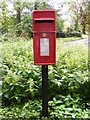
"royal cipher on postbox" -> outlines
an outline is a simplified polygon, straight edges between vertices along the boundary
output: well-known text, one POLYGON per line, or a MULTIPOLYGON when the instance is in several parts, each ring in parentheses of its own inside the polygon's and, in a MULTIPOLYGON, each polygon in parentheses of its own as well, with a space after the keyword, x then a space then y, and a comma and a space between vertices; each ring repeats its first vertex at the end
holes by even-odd
POLYGON ((33 11, 33 40, 34 56, 34 64, 37 65, 52 65, 56 63, 56 14, 54 10, 37 10, 33 11))

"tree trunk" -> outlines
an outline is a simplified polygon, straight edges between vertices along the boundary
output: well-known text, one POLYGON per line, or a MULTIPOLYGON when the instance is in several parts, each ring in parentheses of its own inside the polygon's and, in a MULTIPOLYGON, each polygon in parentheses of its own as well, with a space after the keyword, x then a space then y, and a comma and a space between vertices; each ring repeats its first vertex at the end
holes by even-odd
POLYGON ((77 31, 78 27, 78 21, 76 19, 75 24, 75 31, 77 31))
POLYGON ((18 28, 16 29, 18 29, 17 33, 20 37, 21 31, 21 30, 19 26, 20 26, 21 20, 21 11, 20 6, 20 2, 16 2, 17 7, 16 12, 17 10, 17 22, 18 28))
POLYGON ((85 28, 86 26, 84 22, 83 27, 82 31, 84 35, 85 33, 86 35, 85 31, 85 28))
POLYGON ((21 23, 21 16, 20 7, 18 7, 17 10, 17 22, 18 24, 21 23))
POLYGON ((3 0, 2 4, 2 8, 1 6, 2 12, 2 33, 9 31, 8 30, 8 23, 7 14, 5 2, 3 0))
POLYGON ((37 2, 35 2, 35 4, 34 9, 37 10, 37 2))
POLYGON ((78 29, 78 15, 77 18, 75 22, 75 31, 79 30, 78 29))

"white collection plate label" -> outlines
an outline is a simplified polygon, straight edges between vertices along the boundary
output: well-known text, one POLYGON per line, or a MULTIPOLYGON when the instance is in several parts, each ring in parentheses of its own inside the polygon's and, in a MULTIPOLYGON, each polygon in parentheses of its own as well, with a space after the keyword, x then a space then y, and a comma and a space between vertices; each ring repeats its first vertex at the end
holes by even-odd
POLYGON ((40 56, 49 56, 49 38, 40 38, 40 56))

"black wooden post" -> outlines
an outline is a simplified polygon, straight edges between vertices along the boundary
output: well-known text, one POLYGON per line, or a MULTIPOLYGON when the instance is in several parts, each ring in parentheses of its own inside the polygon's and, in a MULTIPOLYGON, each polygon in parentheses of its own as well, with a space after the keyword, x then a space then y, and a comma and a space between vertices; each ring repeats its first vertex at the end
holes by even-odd
POLYGON ((43 116, 48 117, 48 65, 43 65, 42 68, 42 108, 43 116))

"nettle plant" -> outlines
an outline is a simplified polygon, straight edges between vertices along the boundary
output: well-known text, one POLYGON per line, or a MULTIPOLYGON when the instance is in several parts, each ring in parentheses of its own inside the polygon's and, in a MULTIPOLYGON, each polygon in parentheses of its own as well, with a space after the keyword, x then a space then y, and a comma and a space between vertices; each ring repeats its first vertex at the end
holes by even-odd
MULTIPOLYGON (((83 86, 84 88, 85 90, 85 88, 84 85, 88 87, 89 83, 88 76, 88 53, 87 46, 83 46, 67 45, 63 45, 63 42, 62 44, 57 46, 57 60, 56 65, 49 67, 49 76, 50 82, 52 82, 51 86, 55 86, 52 88, 54 88, 54 92, 57 93, 67 95, 67 94, 71 94, 73 96, 74 93, 80 93, 81 95, 81 88, 82 90, 81 86, 83 86)), ((89 89, 84 91, 86 92, 85 95, 86 95, 89 89)))
POLYGON ((18 42, 12 43, 8 43, 3 46, 2 51, 2 60, 0 69, 2 78, 2 83, 3 97, 3 101, 8 100, 6 101, 15 102, 20 102, 25 99, 28 98, 34 97, 34 94, 36 94, 39 87, 38 88, 37 82, 40 81, 40 77, 41 71, 40 73, 39 67, 33 65, 33 56, 32 51, 33 53, 32 44, 31 46, 32 42, 30 41, 28 41, 28 45, 25 41, 20 41, 18 42))
MULTIPOLYGON (((78 118, 82 117, 87 118, 88 116, 88 109, 90 105, 89 102, 89 97, 90 93, 89 89, 90 85, 90 81, 88 79, 88 53, 87 46, 66 45, 61 42, 57 42, 57 54, 56 65, 52 66, 49 66, 48 75, 48 90, 49 110, 49 114, 50 118, 55 119, 66 118, 78 118)), ((23 103, 27 104, 28 100, 33 100, 37 99, 36 103, 38 102, 37 101, 41 100, 41 90, 42 86, 41 71, 41 66, 35 66, 33 63, 33 47, 32 40, 28 41, 25 39, 21 39, 20 37, 20 41, 11 42, 7 42, 3 43, 3 46, 1 50, 2 57, 0 59, 0 72, 2 80, 2 97, 4 107, 6 102, 8 106, 9 105, 14 105, 17 103, 21 104, 23 103)), ((34 113, 30 112, 30 110, 25 108, 22 113, 18 112, 18 117, 23 116, 23 118, 28 118, 28 113, 30 115, 29 116, 33 116, 34 113), (26 115, 27 117, 24 116, 26 115)), ((10 114, 13 114, 10 109, 8 109, 5 107, 2 111, 5 113, 11 112, 10 114), (4 110, 6 111, 8 112, 4 112, 4 110)), ((38 118, 42 116, 41 111, 38 111, 36 118, 38 118)), ((17 111, 14 106, 12 106, 14 113, 17 111)), ((21 111, 22 107, 20 109, 18 105, 17 108, 21 111)), ((34 107, 36 112, 37 107, 34 107)), ((30 103, 33 104, 35 103, 30 103)), ((14 116, 16 115, 11 115, 14 116)))

